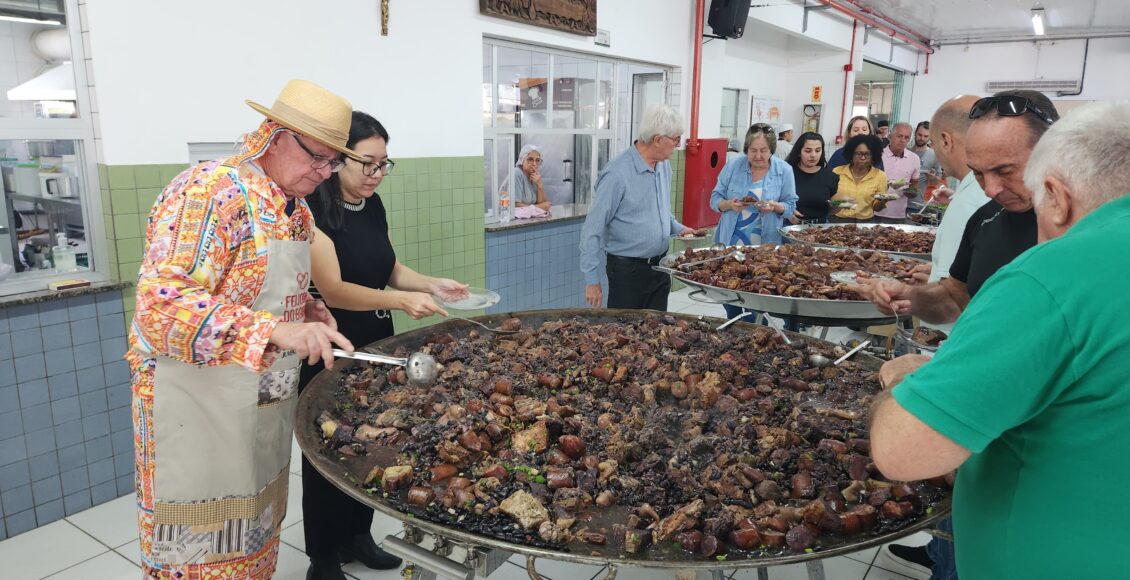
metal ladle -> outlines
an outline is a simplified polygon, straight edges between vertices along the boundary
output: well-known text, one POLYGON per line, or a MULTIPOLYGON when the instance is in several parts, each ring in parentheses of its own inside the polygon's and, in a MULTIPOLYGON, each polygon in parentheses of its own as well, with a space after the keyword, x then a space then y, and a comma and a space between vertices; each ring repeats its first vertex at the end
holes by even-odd
POLYGON ((815 367, 822 368, 832 366, 832 360, 820 354, 811 354, 808 358, 809 363, 815 367))
POLYGON ((400 366, 404 366, 409 383, 416 385, 431 385, 438 376, 438 365, 433 356, 418 351, 405 358, 394 357, 386 355, 363 352, 349 352, 339 349, 333 349, 334 357, 347 358, 400 366))

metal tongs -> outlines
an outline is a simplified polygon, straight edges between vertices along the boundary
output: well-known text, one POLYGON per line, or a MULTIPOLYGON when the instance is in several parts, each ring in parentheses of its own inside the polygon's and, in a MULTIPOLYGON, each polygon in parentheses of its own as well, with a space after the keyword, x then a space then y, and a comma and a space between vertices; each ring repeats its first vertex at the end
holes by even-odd
POLYGON ((438 375, 438 365, 433 356, 418 351, 406 358, 402 358, 366 352, 349 352, 339 349, 334 349, 332 354, 336 357, 367 361, 404 367, 409 383, 417 385, 428 385, 433 384, 438 375))
POLYGON ((678 268, 681 270, 693 266, 715 261, 722 260, 732 257, 739 262, 745 261, 745 255, 739 250, 735 250, 721 256, 717 256, 703 260, 692 262, 687 262, 679 265, 678 268))

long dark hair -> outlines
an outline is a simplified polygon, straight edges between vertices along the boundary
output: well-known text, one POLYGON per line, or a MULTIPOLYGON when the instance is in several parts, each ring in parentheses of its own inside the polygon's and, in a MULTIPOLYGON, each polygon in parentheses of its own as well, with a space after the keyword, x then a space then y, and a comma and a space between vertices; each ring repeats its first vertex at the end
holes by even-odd
MULTIPOLYGON (((332 173, 329 178, 322 182, 316 190, 315 200, 319 208, 320 224, 330 229, 339 230, 344 228, 344 211, 341 205, 343 198, 339 173, 332 173)), ((346 147, 352 148, 359 142, 372 137, 381 137, 387 144, 389 140, 389 134, 382 124, 372 116, 360 111, 353 111, 346 147)))
POLYGON ((823 168, 827 163, 824 149, 825 145, 824 140, 821 134, 814 132, 804 132, 796 141, 796 145, 792 148, 787 156, 786 161, 795 168, 799 167, 801 152, 807 141, 818 141, 821 145, 821 153, 818 165, 823 168))
POLYGON ((881 139, 878 136, 871 134, 865 135, 857 135, 849 139, 844 146, 844 158, 849 166, 853 159, 856 150, 860 144, 865 144, 871 154, 871 166, 875 167, 877 163, 881 163, 884 146, 881 139))

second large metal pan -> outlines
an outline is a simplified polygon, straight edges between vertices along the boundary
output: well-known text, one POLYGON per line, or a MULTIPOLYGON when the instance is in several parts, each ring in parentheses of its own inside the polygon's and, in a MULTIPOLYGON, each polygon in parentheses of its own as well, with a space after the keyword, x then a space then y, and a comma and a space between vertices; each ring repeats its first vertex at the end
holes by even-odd
POLYGON ((893 228, 908 232, 936 233, 936 228, 931 226, 910 225, 902 224, 876 224, 863 223, 859 224, 815 224, 793 225, 778 228, 782 236, 788 243, 798 243, 816 247, 836 249, 870 250, 881 251, 888 254, 923 260, 931 260, 930 252, 925 253, 905 252, 892 251, 875 248, 851 247, 831 245, 808 241, 796 236, 800 233, 808 230, 819 229, 826 229, 848 225, 853 225, 862 229, 872 229, 878 227, 886 227, 893 228))
MULTIPOLYGON (((667 273, 684 284, 700 290, 693 299, 701 301, 736 306, 786 317, 809 319, 812 323, 834 326, 839 323, 884 324, 895 321, 894 317, 883 314, 871 301, 819 299, 760 294, 716 287, 691 280, 682 272, 674 269, 674 262, 682 253, 665 256, 655 268, 667 273)), ((894 259, 906 259, 894 254, 894 259)), ((832 248, 844 251, 853 251, 840 248, 832 248)))

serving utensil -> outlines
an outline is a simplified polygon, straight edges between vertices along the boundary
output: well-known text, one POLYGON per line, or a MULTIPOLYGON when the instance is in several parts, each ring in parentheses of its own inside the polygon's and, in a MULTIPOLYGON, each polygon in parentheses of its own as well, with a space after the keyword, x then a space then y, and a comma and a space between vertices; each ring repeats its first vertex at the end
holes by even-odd
POLYGON ((786 335, 782 328, 778 327, 775 320, 765 313, 763 313, 762 316, 764 320, 766 325, 773 329, 784 341, 787 344, 791 344, 792 340, 786 335))
POLYGON ((717 331, 720 331, 724 329, 748 315, 750 313, 746 311, 743 311, 736 316, 728 320, 717 327, 716 328, 717 331))
POLYGON ((865 348, 871 344, 871 340, 865 340, 842 356, 833 362, 833 366, 837 366, 852 356, 856 353, 865 348))
POLYGON ((726 254, 698 261, 684 263, 679 265, 679 269, 683 269, 688 267, 695 266, 715 261, 722 260, 732 257, 739 262, 746 260, 744 255, 740 250, 735 250, 726 254))
POLYGON ((832 360, 825 356, 820 354, 811 354, 808 358, 809 363, 818 368, 822 368, 832 366, 832 360))
POLYGON ((336 357, 367 361, 404 367, 409 383, 417 385, 428 385, 433 384, 438 375, 438 365, 433 356, 420 352, 415 352, 406 358, 402 358, 367 352, 349 352, 339 349, 334 349, 332 354, 336 357))
POLYGON ((930 202, 934 197, 937 189, 933 189, 927 197, 923 202, 922 207, 916 212, 911 215, 921 215, 928 206, 930 202))
POLYGON ((477 325, 490 332, 498 334, 516 334, 518 330, 506 330, 497 328, 493 328, 475 320, 449 313, 448 317, 457 319, 477 325))

